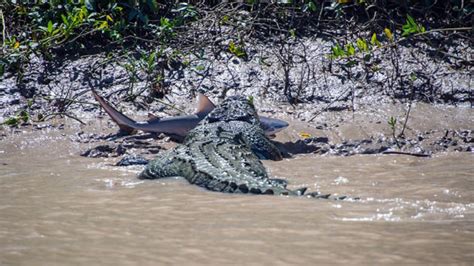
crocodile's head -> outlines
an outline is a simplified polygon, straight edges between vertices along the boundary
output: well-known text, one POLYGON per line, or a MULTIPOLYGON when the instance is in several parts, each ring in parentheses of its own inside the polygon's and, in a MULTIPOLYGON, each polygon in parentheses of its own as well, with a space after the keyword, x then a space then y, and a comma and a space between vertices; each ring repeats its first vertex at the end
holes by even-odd
POLYGON ((204 123, 226 122, 233 121, 243 121, 255 125, 260 124, 260 120, 258 119, 258 115, 252 103, 246 98, 242 96, 233 96, 228 98, 217 107, 210 112, 205 119, 204 123))

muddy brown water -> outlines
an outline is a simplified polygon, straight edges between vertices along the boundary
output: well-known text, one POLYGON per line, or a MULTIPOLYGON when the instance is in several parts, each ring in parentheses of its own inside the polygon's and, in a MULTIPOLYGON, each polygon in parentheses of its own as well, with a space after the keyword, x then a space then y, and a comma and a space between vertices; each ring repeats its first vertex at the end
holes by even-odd
POLYGON ((472 263, 474 259, 474 155, 470 153, 441 153, 427 159, 396 155, 353 156, 349 157, 302 155, 279 162, 264 162, 272 177, 288 178, 292 187, 307 186, 311 190, 361 197, 360 201, 334 201, 271 196, 232 195, 205 191, 178 178, 150 181, 140 181, 135 178, 141 167, 126 168, 111 166, 117 159, 91 159, 78 156, 83 144, 75 144, 59 130, 45 133, 31 132, 9 135, 0 144, 0 265, 98 265, 227 264, 261 264, 272 265, 340 263, 362 264, 373 263, 472 263))

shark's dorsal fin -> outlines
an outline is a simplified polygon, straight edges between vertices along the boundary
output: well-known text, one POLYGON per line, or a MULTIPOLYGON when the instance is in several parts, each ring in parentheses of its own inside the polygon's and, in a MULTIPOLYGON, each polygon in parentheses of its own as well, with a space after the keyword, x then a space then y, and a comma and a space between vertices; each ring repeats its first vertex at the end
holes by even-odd
POLYGON ((208 97, 207 97, 201 93, 198 93, 197 98, 197 108, 195 112, 196 115, 206 115, 210 112, 215 108, 215 105, 210 101, 208 97))

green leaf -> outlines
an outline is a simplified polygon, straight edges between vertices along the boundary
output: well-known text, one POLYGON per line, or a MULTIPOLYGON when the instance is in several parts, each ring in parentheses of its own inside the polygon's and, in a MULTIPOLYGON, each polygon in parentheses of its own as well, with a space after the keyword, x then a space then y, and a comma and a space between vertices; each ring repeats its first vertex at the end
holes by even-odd
POLYGON ((358 47, 360 51, 365 52, 369 51, 367 43, 364 39, 358 38, 356 42, 357 46, 358 47))
POLYGON ((247 98, 249 104, 253 106, 254 106, 254 97, 252 96, 248 96, 248 100, 247 98))
POLYGON ((392 41, 393 41, 393 35, 390 29, 386 28, 385 27, 384 32, 389 40, 392 41))
POLYGON ((52 33, 53 31, 53 24, 51 20, 48 21, 47 29, 48 33, 52 33))
POLYGON ((228 15, 224 15, 221 20, 221 23, 225 24, 229 22, 230 18, 228 15))
POLYGON ((34 98, 32 99, 28 99, 27 102, 27 108, 31 108, 33 104, 34 100, 34 98))
POLYGON ((5 125, 11 126, 15 126, 19 124, 19 119, 17 117, 13 117, 13 116, 8 118, 2 123, 5 125))
POLYGON ((317 7, 315 3, 313 1, 309 1, 308 4, 307 4, 310 11, 315 12, 317 11, 317 7))
POLYGON ((67 26, 69 23, 66 16, 62 14, 61 16, 63 23, 67 26))
POLYGON ((392 130, 396 130, 395 129, 397 123, 397 119, 391 116, 388 121, 388 123, 392 130))
POLYGON ((347 44, 345 47, 346 51, 346 54, 349 56, 353 56, 355 54, 355 50, 354 46, 350 43, 351 44, 347 44))
POLYGON ((245 50, 242 45, 237 45, 231 40, 229 43, 229 48, 228 48, 231 53, 240 58, 243 58, 247 56, 247 54, 245 50))
POLYGON ((381 45, 379 41, 378 41, 376 33, 374 32, 371 38, 371 44, 373 45, 377 45, 379 48, 381 45))
POLYGON ((332 54, 333 58, 337 58, 342 57, 346 55, 346 53, 341 47, 339 44, 336 44, 336 45, 332 47, 332 54))
POLYGON ((371 38, 371 44, 375 45, 373 44, 375 44, 377 40, 377 36, 375 32, 374 32, 371 38))
POLYGON ((289 31, 290 35, 292 38, 296 38, 296 30, 294 29, 290 29, 289 31))
POLYGON ((415 20, 409 15, 407 15, 407 24, 410 26, 415 27, 416 25, 415 20))
POLYGON ((311 12, 315 12, 317 11, 317 7, 315 3, 314 2, 310 0, 311 1, 304 1, 307 2, 303 5, 302 6, 302 11, 305 12, 309 11, 311 12))
POLYGON ((30 117, 29 114, 26 110, 21 110, 18 116, 19 120, 20 119, 24 122, 26 123, 26 121, 27 123, 30 117))
POLYGON ((98 25, 97 29, 99 30, 108 29, 109 27, 109 25, 107 21, 105 20, 103 21, 101 21, 98 25))
POLYGON ((415 22, 414 18, 409 15, 407 15, 407 19, 405 24, 402 27, 402 36, 408 36, 412 34, 421 33, 425 32, 426 31, 424 27, 420 24, 415 22))
POLYGON ((151 69, 154 65, 156 58, 156 51, 152 53, 148 56, 147 63, 148 69, 150 69, 151 71, 151 69))

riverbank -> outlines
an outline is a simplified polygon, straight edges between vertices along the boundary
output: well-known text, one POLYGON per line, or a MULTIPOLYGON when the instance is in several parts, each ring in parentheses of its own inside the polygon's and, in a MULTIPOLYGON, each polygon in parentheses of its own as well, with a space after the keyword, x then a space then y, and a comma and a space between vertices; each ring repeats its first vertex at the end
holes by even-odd
MULTIPOLYGON (((463 65, 473 54, 472 48, 459 38, 448 45, 450 52, 460 59, 430 57, 427 46, 396 46, 399 54, 397 69, 389 59, 391 50, 378 49, 373 52, 374 61, 379 62, 377 71, 369 71, 360 64, 347 69, 348 58, 330 59, 330 43, 319 38, 307 38, 296 41, 290 55, 302 60, 292 63, 288 69, 281 63, 282 59, 271 45, 255 44, 249 51, 253 56, 246 60, 237 57, 225 51, 220 51, 217 56, 207 52, 200 58, 191 55, 188 67, 167 69, 163 82, 166 86, 160 98, 151 98, 151 93, 160 91, 151 89, 147 73, 138 71, 134 77, 130 72, 130 58, 120 57, 110 61, 105 53, 59 61, 54 64, 35 58, 23 77, 22 84, 17 84, 15 75, 7 75, 0 84, 0 110, 3 135, 13 132, 63 126, 67 118, 68 123, 89 124, 101 117, 106 121, 111 121, 100 109, 90 93, 92 87, 119 109, 134 119, 145 121, 149 112, 161 118, 193 112, 196 92, 202 92, 217 104, 228 95, 240 94, 253 97, 260 114, 289 121, 291 125, 277 140, 286 155, 305 153, 341 155, 393 153, 397 152, 420 156, 429 156, 434 153, 449 151, 472 152, 473 104, 472 74, 469 65, 463 65)), ((142 144, 143 136, 119 139, 104 146, 94 147, 82 154, 94 157, 128 154, 124 148, 129 138, 142 144)), ((70 137, 79 141, 95 141, 106 138, 104 134, 91 135, 87 130, 79 130, 70 137)), ((140 145, 157 153, 161 146, 167 147, 170 140, 160 135, 158 141, 150 139, 146 141, 160 144, 140 145)), ((108 122, 111 134, 116 128, 112 123, 108 122)))

